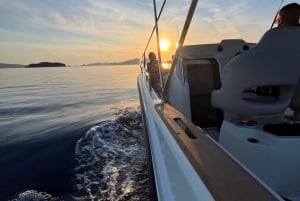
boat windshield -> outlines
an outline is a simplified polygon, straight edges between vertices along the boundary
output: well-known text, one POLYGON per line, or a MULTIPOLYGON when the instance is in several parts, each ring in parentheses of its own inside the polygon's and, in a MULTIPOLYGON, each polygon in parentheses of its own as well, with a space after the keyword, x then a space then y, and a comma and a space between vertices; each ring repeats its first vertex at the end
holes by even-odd
MULTIPOLYGON (((252 42, 256 43, 267 30, 270 29, 277 12, 281 5, 285 5, 292 2, 291 0, 282 2, 281 0, 246 0, 202 0, 198 2, 187 36, 183 45, 214 43, 218 43, 224 39, 242 39, 248 42, 252 42)), ((157 16, 161 7, 164 6, 164 9, 160 17, 158 25, 159 27, 160 49, 161 53, 161 61, 166 63, 171 62, 173 56, 176 50, 178 41, 180 37, 189 8, 191 0, 185 1, 169 0, 165 2, 164 0, 156 0, 157 16)), ((148 48, 145 53, 152 51, 157 52, 157 42, 156 37, 153 37, 148 48)))

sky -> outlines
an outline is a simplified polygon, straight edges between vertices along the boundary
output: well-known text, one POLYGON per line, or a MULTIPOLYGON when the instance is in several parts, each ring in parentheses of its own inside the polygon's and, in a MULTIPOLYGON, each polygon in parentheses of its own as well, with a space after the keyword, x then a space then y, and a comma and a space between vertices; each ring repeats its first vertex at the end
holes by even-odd
MULTIPOLYGON (((42 61, 55 61, 62 62, 68 65, 79 65, 98 62, 118 62, 141 57, 154 24, 152 0, 23 0, 0 0, 0 63, 25 64, 34 63, 42 61)), ((258 1, 250 0, 199 0, 193 23, 194 27, 187 39, 187 43, 202 43, 219 41, 223 38, 246 38, 254 42, 259 38, 264 31, 268 29, 280 4, 281 0, 262 0, 258 1)), ((189 5, 190 0, 168 0, 166 6, 166 12, 162 15, 160 23, 160 37, 169 39, 174 51, 175 44, 182 27, 189 5)), ((155 38, 151 42, 150 48, 155 48, 155 38)), ((158 9, 162 4, 162 0, 158 0, 157 5, 158 9)), ((292 1, 285 1, 284 4, 290 3, 292 1)))

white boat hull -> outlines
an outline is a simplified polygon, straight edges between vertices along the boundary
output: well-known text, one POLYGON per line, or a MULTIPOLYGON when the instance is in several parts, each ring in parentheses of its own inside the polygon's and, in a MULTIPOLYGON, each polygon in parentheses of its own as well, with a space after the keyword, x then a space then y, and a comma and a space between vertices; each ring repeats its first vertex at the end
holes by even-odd
POLYGON ((184 154, 181 149, 172 136, 167 126, 163 124, 161 118, 155 108, 155 104, 160 104, 161 100, 157 96, 155 92, 149 90, 149 86, 147 82, 146 83, 142 74, 138 78, 139 91, 142 99, 141 106, 143 108, 144 116, 150 143, 154 174, 158 200, 176 200, 180 201, 185 200, 195 200, 193 201, 202 200, 214 200, 210 193, 184 154))

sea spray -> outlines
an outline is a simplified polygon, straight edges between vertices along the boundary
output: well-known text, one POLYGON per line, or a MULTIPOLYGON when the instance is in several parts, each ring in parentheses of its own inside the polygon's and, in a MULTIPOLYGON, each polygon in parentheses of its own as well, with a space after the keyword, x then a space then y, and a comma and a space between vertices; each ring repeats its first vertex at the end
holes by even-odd
POLYGON ((145 143, 141 125, 141 116, 140 112, 133 108, 123 108, 115 111, 116 120, 102 122, 90 129, 83 138, 77 142, 75 153, 74 184, 74 191, 73 196, 78 199, 91 200, 150 200, 149 185, 145 143))
POLYGON ((54 197, 51 195, 45 192, 39 192, 35 190, 29 190, 19 194, 16 198, 11 201, 60 201, 63 200, 57 197, 54 197))

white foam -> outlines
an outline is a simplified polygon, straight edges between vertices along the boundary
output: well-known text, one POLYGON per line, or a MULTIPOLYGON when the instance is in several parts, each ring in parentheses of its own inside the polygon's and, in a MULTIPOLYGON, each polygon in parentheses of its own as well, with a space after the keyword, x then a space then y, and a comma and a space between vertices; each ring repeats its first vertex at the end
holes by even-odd
POLYGON ((60 199, 56 197, 53 197, 49 194, 45 192, 38 192, 35 190, 29 190, 19 194, 17 198, 16 198, 11 201, 59 201, 60 199))
POLYGON ((89 130, 83 138, 78 141, 76 148, 76 163, 74 180, 75 196, 84 199, 84 198, 102 200, 128 200, 132 199, 137 200, 149 200, 148 172, 147 165, 146 152, 144 144, 144 138, 141 126, 141 119, 140 112, 135 108, 129 107, 116 111, 116 120, 103 122, 89 130))

